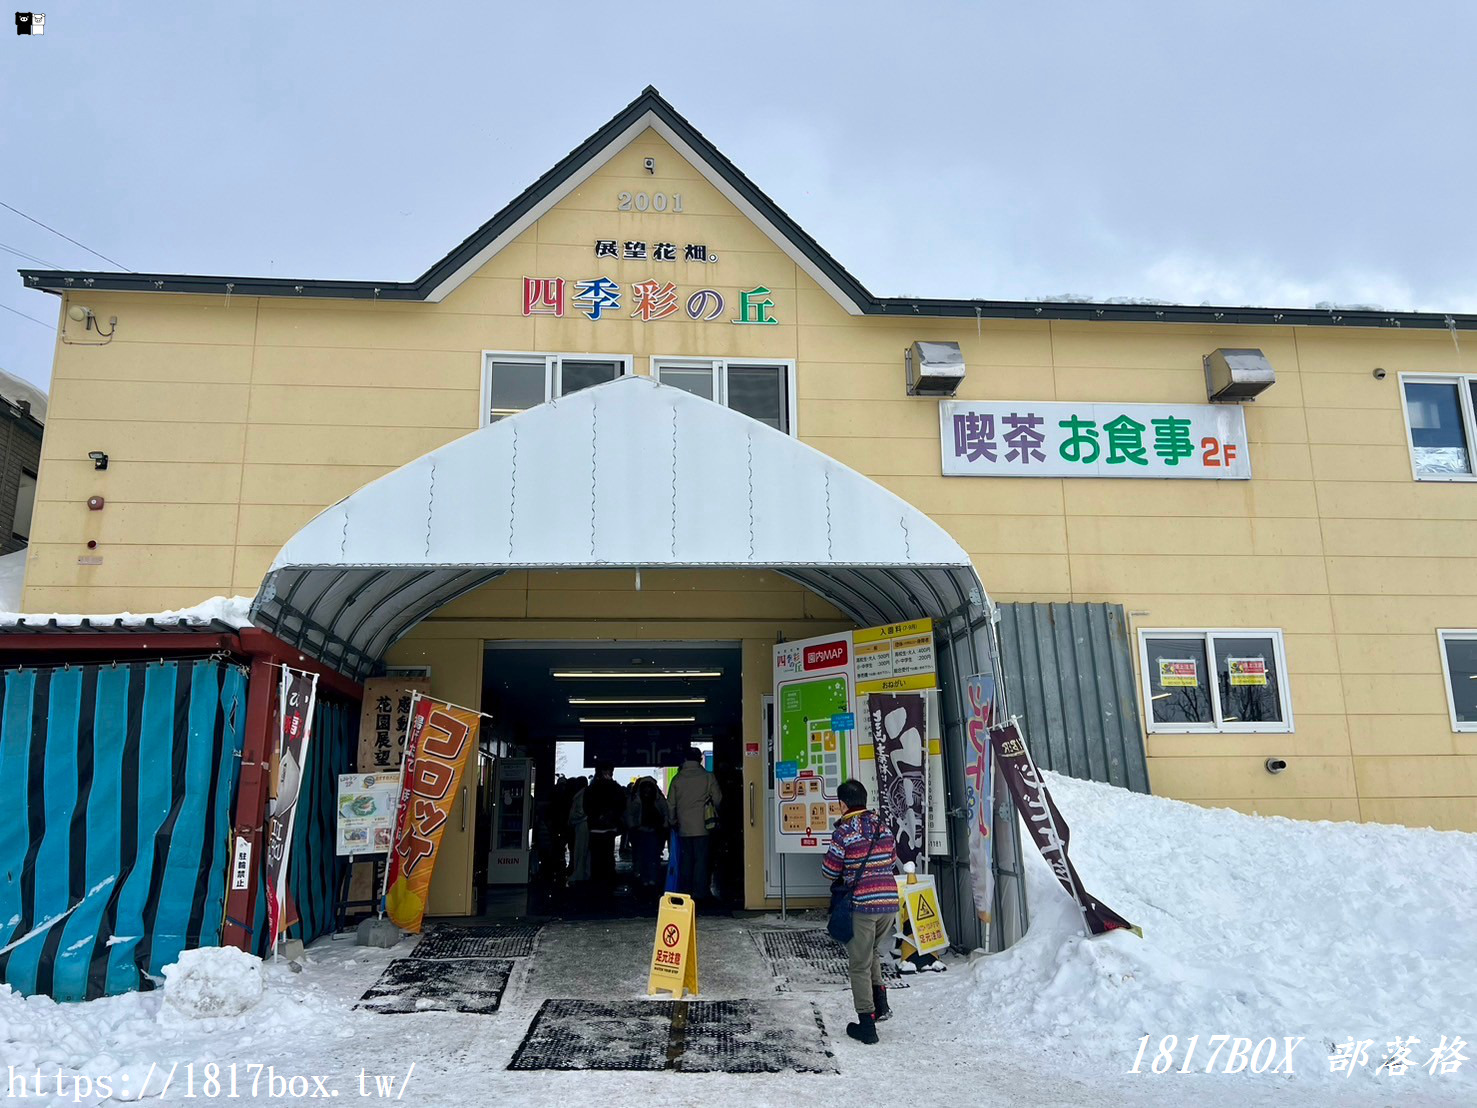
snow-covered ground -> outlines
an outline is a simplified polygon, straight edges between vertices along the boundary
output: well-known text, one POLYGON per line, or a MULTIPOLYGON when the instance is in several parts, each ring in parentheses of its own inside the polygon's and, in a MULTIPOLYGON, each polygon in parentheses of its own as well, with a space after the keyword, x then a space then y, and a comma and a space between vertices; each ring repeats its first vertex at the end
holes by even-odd
MULTIPOLYGON (((500 1103, 567 1108, 569 1103, 792 1106, 797 1100, 998 1105, 1187 1105, 1471 1104, 1477 1101, 1477 1059, 1446 1075, 1426 1073, 1425 1062, 1442 1035, 1477 1043, 1477 835, 1377 826, 1301 823, 1214 811, 1051 776, 1051 787, 1072 829, 1073 854, 1087 887, 1146 931, 1083 940, 1074 908, 1034 853, 1027 862, 1034 923, 1025 941, 1003 955, 951 960, 951 973, 921 975, 891 996, 895 1013, 874 1049, 847 1040, 848 994, 834 986, 813 988, 842 1071, 838 1076, 506 1071, 506 1066, 544 998, 634 999, 642 992, 653 927, 649 921, 549 925, 533 958, 521 960, 496 1015, 379 1015, 351 1010, 354 1002, 411 940, 390 951, 360 949, 338 939, 317 943, 301 973, 268 964, 261 999, 230 1015, 256 992, 255 968, 228 953, 217 971, 209 954, 170 974, 164 991, 65 1006, 0 991, 0 1064, 109 1077, 136 1092, 153 1064, 152 1092, 174 1063, 270 1064, 280 1073, 320 1076, 343 1097, 358 1099, 360 1071, 400 1078, 416 1063, 404 1101, 428 1106, 500 1103), (1163 1035, 1178 1035, 1174 1071, 1182 1067, 1190 1036, 1201 1036, 1191 1069, 1203 1069, 1213 1035, 1277 1040, 1277 1066, 1285 1055, 1284 1037, 1304 1038, 1293 1054, 1293 1074, 1148 1073, 1163 1035), (1349 1077, 1330 1072, 1328 1055, 1349 1038, 1372 1041, 1368 1064, 1349 1077), (1395 1036, 1419 1038, 1409 1073, 1375 1073, 1395 1036), (1130 1073, 1143 1035, 1152 1037, 1137 1074, 1130 1073)), ((773 918, 699 921, 703 998, 777 998, 776 985, 751 933, 781 924, 773 918)), ((198 1092, 152 1103, 210 1103, 198 1092)))

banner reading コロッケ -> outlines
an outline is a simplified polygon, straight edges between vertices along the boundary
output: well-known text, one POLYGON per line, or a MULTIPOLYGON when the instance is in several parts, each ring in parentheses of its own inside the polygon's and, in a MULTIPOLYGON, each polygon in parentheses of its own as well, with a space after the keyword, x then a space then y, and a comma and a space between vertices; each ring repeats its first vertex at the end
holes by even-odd
POLYGON ((267 831, 266 869, 268 951, 273 951, 283 926, 288 858, 301 782, 310 737, 318 676, 283 666, 279 689, 279 730, 277 788, 267 831))
POLYGON ((415 705, 407 738, 393 844, 388 864, 385 901, 386 912, 397 926, 414 933, 421 930, 431 879, 444 831, 468 762, 478 745, 479 713, 420 697, 415 705))
POLYGON ((1078 904, 1090 933, 1095 935, 1120 928, 1139 932, 1136 927, 1101 903, 1085 890, 1068 855, 1069 829, 1044 784, 1014 720, 1004 726, 990 729, 989 734, 1000 771, 1006 782, 1018 812, 1027 825, 1041 853, 1065 890, 1078 904))

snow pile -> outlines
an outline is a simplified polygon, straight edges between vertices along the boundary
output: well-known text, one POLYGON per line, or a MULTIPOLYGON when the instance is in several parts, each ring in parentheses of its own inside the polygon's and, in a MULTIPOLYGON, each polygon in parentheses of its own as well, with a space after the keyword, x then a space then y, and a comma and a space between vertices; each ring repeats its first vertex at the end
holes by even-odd
POLYGON ((22 549, 0 557, 0 611, 18 609, 21 602, 27 550, 22 549))
POLYGON ((119 613, 90 615, 58 613, 45 614, 0 611, 0 626, 11 625, 22 619, 29 625, 43 624, 51 620, 56 620, 59 626, 80 626, 85 619, 94 625, 110 625, 120 619, 125 626, 141 626, 151 619, 158 625, 179 625, 204 626, 216 619, 236 629, 253 626, 248 615, 252 598, 239 596, 229 598, 218 596, 187 608, 156 613, 119 613))
POLYGON ((1213 1035, 1277 1040, 1281 1060, 1283 1036, 1306 1037, 1293 1056, 1297 1080, 1350 1080, 1328 1064, 1337 1044, 1370 1039, 1369 1062, 1351 1080, 1433 1082, 1449 1093, 1453 1082, 1477 1084, 1477 929, 1477 835, 1383 825, 1295 821, 1210 809, 1047 774, 1051 790, 1070 826, 1072 855, 1087 889, 1144 930, 1144 939, 1123 932, 1085 939, 1078 911, 1027 840, 1025 848, 1032 926, 1021 944, 977 963, 971 1005, 991 1037, 1102 1073, 1123 1073, 1133 1065, 1143 1035, 1151 1036, 1144 1069, 1166 1035, 1178 1036, 1176 1067, 1184 1060, 1191 1036, 1201 1036, 1196 1070, 1204 1069, 1213 1035), (1454 1074, 1375 1074, 1397 1036, 1419 1038, 1409 1057, 1422 1068, 1443 1036, 1466 1038, 1468 1061, 1454 1074))
MULTIPOLYGON (((308 1039, 322 1045, 364 1033, 348 1025, 343 984, 331 970, 326 974, 312 963, 300 974, 231 949, 204 949, 183 953, 179 962, 165 968, 166 986, 162 991, 137 992, 80 1003, 60 1004, 44 996, 25 997, 0 983, 0 1091, 5 1090, 6 1065, 33 1074, 39 1068, 52 1088, 60 1072, 66 1094, 58 1103, 72 1104, 72 1085, 78 1077, 136 1091, 152 1080, 150 1099, 159 1097, 163 1075, 176 1063, 221 1063, 233 1055, 248 1060, 308 1039)), ((167 1103, 199 1103, 195 1101, 170 1099, 167 1103)), ((29 1103, 51 1103, 45 1097, 29 1103)))
POLYGON ((236 1016, 255 1006, 262 998, 264 987, 262 963, 257 956, 232 948, 210 947, 182 951, 177 962, 163 968, 165 983, 164 1000, 167 1005, 191 1018, 225 1017, 236 1016))

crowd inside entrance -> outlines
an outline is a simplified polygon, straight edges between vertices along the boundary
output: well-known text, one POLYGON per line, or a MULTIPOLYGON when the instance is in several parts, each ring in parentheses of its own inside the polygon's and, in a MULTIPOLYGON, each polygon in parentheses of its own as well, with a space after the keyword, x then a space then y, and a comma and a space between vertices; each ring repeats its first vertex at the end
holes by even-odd
POLYGON ((592 775, 556 776, 548 796, 535 798, 529 909, 564 915, 606 915, 655 914, 660 897, 669 890, 690 893, 705 912, 723 911, 743 903, 743 844, 737 800, 741 791, 737 771, 709 767, 710 755, 694 746, 665 787, 657 774, 646 773, 617 782, 615 765, 597 760, 592 775))

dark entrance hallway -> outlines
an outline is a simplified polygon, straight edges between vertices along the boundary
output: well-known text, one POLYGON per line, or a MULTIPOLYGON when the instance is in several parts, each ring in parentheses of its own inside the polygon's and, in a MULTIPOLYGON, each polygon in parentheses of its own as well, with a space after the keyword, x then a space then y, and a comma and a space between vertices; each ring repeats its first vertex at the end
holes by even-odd
POLYGON ((741 653, 736 643, 491 643, 484 653, 483 709, 490 714, 483 745, 496 758, 482 762, 475 875, 482 914, 497 917, 609 918, 655 914, 656 897, 667 881, 668 832, 652 809, 660 808, 689 747, 698 746, 721 791, 717 825, 709 835, 711 885, 700 896, 708 913, 741 906, 743 898, 742 713, 741 653), (598 767, 609 767, 614 785, 591 788, 598 767), (659 794, 640 802, 641 779, 650 779, 659 794), (619 806, 619 827, 610 830, 608 812, 619 806))

